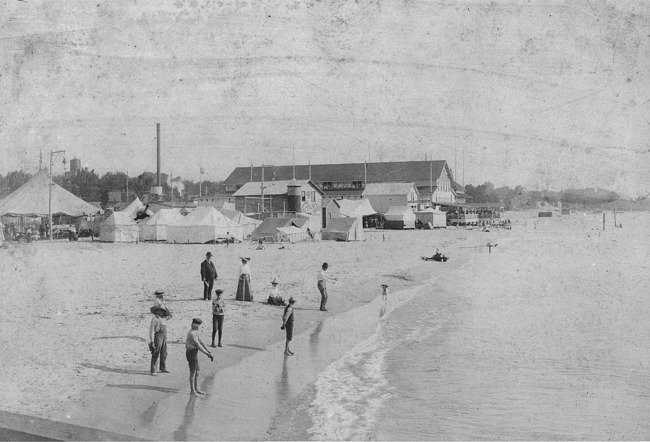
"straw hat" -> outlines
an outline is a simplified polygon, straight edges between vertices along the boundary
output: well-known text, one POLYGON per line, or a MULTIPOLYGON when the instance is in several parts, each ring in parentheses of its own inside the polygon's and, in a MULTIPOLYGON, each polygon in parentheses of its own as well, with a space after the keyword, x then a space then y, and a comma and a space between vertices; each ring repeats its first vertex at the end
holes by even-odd
POLYGON ((164 291, 163 289, 159 289, 155 291, 155 296, 160 297, 162 297, 164 295, 164 291))

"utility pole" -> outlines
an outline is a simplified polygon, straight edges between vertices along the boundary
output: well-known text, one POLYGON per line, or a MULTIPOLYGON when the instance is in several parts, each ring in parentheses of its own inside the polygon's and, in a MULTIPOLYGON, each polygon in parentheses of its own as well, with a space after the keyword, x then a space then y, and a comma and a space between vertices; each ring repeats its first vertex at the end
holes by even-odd
MULTIPOLYGON (((53 188, 52 172, 53 160, 55 155, 61 153, 65 154, 65 150, 60 150, 58 151, 51 151, 50 157, 49 170, 50 173, 49 180, 48 217, 49 227, 49 238, 51 242, 53 239, 52 213, 52 186, 53 188)), ((65 163, 65 156, 64 158, 64 165, 65 163)))

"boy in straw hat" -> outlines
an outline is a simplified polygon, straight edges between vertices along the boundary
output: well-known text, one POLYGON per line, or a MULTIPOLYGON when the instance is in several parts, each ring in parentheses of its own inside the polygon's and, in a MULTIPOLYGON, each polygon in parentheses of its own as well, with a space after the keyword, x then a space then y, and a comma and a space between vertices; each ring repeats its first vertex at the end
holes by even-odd
POLYGON ((159 369, 161 373, 170 373, 166 368, 167 346, 167 325, 166 323, 170 316, 168 310, 164 307, 153 305, 150 310, 154 316, 151 320, 149 334, 149 348, 152 354, 150 368, 150 374, 155 377, 155 369, 159 358, 160 361, 159 369))
POLYGON ((198 389, 198 375, 200 370, 198 356, 199 351, 207 355, 210 360, 213 361, 213 357, 203 342, 199 334, 199 329, 202 323, 201 318, 194 318, 192 321, 191 328, 188 332, 185 343, 186 349, 186 358, 188 362, 190 373, 189 380, 192 395, 205 394, 198 389))

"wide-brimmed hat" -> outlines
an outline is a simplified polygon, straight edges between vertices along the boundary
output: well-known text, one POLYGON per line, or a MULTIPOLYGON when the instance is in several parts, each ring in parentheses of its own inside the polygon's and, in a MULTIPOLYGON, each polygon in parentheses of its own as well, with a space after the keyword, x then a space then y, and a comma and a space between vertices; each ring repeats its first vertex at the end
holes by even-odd
POLYGON ((202 324, 202 320, 199 318, 193 318, 192 323, 193 324, 200 324, 198 325, 202 324))
POLYGON ((163 289, 159 289, 157 290, 156 290, 154 294, 156 295, 154 296, 163 296, 165 292, 164 291, 163 289))
POLYGON ((288 301, 289 303, 293 303, 297 302, 295 298, 292 296, 291 296, 288 301))
POLYGON ((279 283, 279 281, 278 283, 277 278, 273 278, 273 279, 270 283, 274 285, 280 284, 279 283))
POLYGON ((152 306, 150 309, 151 313, 155 315, 159 312, 161 312, 163 316, 165 316, 169 315, 169 313, 167 309, 161 306, 152 306))
POLYGON ((241 257, 239 257, 241 260, 250 261, 250 257, 239 256, 241 257))
POLYGON ((381 287, 386 288, 389 286, 386 284, 382 284, 381 287))

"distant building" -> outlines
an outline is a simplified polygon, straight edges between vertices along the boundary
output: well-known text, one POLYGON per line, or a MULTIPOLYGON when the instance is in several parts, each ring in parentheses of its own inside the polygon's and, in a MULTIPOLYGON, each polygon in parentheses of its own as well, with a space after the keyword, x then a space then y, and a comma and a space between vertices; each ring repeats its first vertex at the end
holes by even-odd
POLYGON ((214 193, 216 194, 199 196, 196 195, 191 199, 196 202, 198 206, 212 206, 218 209, 227 208, 225 209, 234 210, 235 204, 235 199, 233 195, 228 193, 214 193))
POLYGON ((464 188, 453 180, 452 172, 445 160, 437 161, 416 161, 369 163, 355 163, 308 165, 249 167, 238 167, 222 182, 222 189, 225 194, 232 194, 247 183, 262 181, 262 175, 265 182, 290 180, 294 175, 299 180, 310 180, 330 198, 361 199, 367 183, 413 183, 418 191, 421 205, 430 205, 441 202, 465 202, 464 188))
POLYGON ((123 201, 122 196, 123 192, 121 191, 109 191, 108 194, 108 202, 111 203, 119 203, 123 201))
POLYGON ((418 206, 419 192, 414 183, 368 183, 361 195, 369 200, 374 210, 378 213, 385 214, 389 210, 391 206, 407 206, 414 210, 418 210, 418 206))
POLYGON ((312 215, 320 215, 321 211, 323 192, 312 182, 308 180, 280 180, 278 181, 265 181, 262 189, 262 182, 251 182, 243 184, 233 195, 235 202, 235 209, 250 216, 256 215, 259 219, 282 214, 291 214, 302 213, 312 215))

